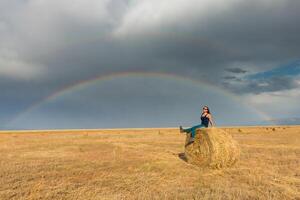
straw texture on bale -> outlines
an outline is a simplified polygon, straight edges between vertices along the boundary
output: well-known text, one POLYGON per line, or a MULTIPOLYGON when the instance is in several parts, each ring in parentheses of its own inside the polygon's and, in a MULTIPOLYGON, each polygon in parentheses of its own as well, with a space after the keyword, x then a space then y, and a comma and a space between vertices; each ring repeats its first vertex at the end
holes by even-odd
POLYGON ((185 146, 185 156, 188 162, 195 165, 202 167, 214 168, 218 168, 229 167, 236 163, 239 158, 240 154, 240 150, 238 145, 236 141, 232 137, 232 136, 223 130, 216 128, 202 128, 196 130, 196 133, 194 142, 189 142, 191 135, 187 134, 185 146))

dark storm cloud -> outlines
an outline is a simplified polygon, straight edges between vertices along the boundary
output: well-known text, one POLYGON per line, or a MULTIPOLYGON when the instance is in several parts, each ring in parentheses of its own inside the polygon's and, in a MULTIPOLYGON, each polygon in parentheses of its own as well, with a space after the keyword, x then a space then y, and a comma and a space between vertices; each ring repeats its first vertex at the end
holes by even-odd
POLYGON ((180 20, 174 20, 176 14, 171 11, 179 6, 192 4, 196 1, 176 2, 168 8, 171 14, 167 15, 156 9, 163 5, 157 1, 143 1, 130 4, 126 1, 108 1, 104 3, 96 3, 92 1, 102 14, 97 14, 96 9, 87 10, 89 7, 87 3, 67 7, 68 0, 61 3, 55 3, 31 1, 16 4, 12 10, 19 14, 15 16, 7 12, 4 17, 6 23, 10 24, 8 28, 14 37, 9 37, 18 55, 14 59, 19 59, 23 62, 28 62, 39 70, 39 65, 48 67, 44 71, 49 74, 44 80, 49 81, 47 77, 54 77, 68 81, 72 79, 80 79, 91 76, 97 73, 107 73, 116 71, 137 70, 143 70, 166 71, 187 74, 205 74, 218 77, 223 76, 223 69, 233 72, 242 73, 254 68, 254 71, 263 70, 264 66, 268 66, 288 61, 300 55, 299 27, 297 25, 299 16, 298 11, 300 5, 298 1, 270 2, 266 0, 250 2, 238 1, 228 1, 228 5, 209 4, 205 1, 201 4, 195 4, 194 8, 190 10, 184 8, 179 11, 180 20), (145 5, 157 11, 158 19, 148 16, 147 9, 139 14, 139 9, 145 5), (209 10, 204 16, 196 12, 206 6, 209 10), (190 11, 195 13, 191 15, 186 14, 190 11), (83 6, 82 10, 79 6, 83 6))
MULTIPOLYGON (((300 28, 296 26, 299 15, 297 9, 300 5, 299 1, 287 1, 281 2, 257 1, 252 2, 239 1, 231 7, 230 2, 228 8, 221 11, 210 9, 204 21, 201 15, 188 18, 183 17, 182 23, 177 21, 173 23, 169 23, 167 27, 162 27, 165 24, 163 18, 159 25, 155 26, 151 24, 150 28, 139 34, 140 38, 139 42, 146 39, 152 42, 147 45, 156 51, 153 52, 162 58, 160 59, 173 60, 187 64, 192 67, 196 67, 201 71, 209 70, 211 69, 218 73, 220 68, 231 67, 236 64, 245 65, 251 65, 263 67, 264 64, 285 62, 299 56, 299 37, 297 37, 300 28), (152 37, 151 32, 157 33, 152 37)), ((132 31, 127 30, 127 38, 136 32, 134 28, 132 31)))
MULTIPOLYGON (((79 76, 83 73, 92 74, 105 71, 124 70, 134 68, 147 69, 151 66, 152 70, 158 70, 162 69, 172 71, 184 71, 195 70, 199 73, 213 73, 220 76, 223 68, 238 69, 237 65, 247 66, 242 70, 247 71, 247 67, 257 66, 255 70, 259 70, 265 65, 276 64, 288 61, 298 56, 300 52, 297 21, 299 17, 298 10, 300 2, 291 0, 282 2, 256 1, 247 2, 241 1, 228 1, 228 7, 224 5, 207 6, 210 11, 204 16, 197 14, 197 6, 203 6, 197 4, 191 11, 196 13, 191 16, 187 15, 188 10, 182 9, 181 20, 172 20, 176 15, 167 16, 157 10, 157 15, 161 17, 157 19, 148 16, 147 12, 134 15, 139 8, 139 3, 151 6, 162 6, 156 1, 143 1, 130 4, 125 1, 110 1, 98 5, 103 14, 90 14, 84 9, 80 9, 74 6, 69 9, 58 8, 54 6, 68 6, 64 3, 45 3, 38 4, 33 1, 23 2, 23 10, 18 6, 18 11, 24 11, 16 17, 6 14, 6 18, 11 24, 19 50, 20 57, 38 64, 46 64, 51 72, 59 74, 71 71, 79 76), (110 36, 120 29, 120 39, 110 36), (223 6, 227 9, 215 9, 223 6), (37 14, 42 16, 36 19, 37 14), (135 21, 141 22, 135 25, 135 21), (25 20, 21 19, 25 16, 25 20)), ((194 1, 186 1, 183 5, 195 3, 194 1)), ((173 5, 169 5, 168 9, 172 11, 173 5)), ((204 6, 209 3, 203 1, 204 6)))
POLYGON ((256 94, 264 92, 285 90, 298 87, 296 79, 287 77, 271 77, 265 80, 246 79, 243 75, 269 70, 281 64, 287 63, 298 58, 300 54, 300 28, 299 24, 300 12, 300 1, 290 0, 283 1, 257 0, 252 1, 232 0, 201 1, 193 0, 168 2, 155 0, 130 1, 126 0, 111 0, 105 1, 91 0, 87 1, 81 0, 74 2, 70 0, 51 1, 47 0, 40 1, 36 0, 21 1, 17 0, 1 0, 0 5, 0 71, 2 98, 1 107, 9 107, 11 100, 21 99, 10 112, 14 113, 65 86, 71 84, 100 75, 109 74, 122 71, 151 71, 171 73, 177 74, 207 81, 239 94, 250 93, 256 94))

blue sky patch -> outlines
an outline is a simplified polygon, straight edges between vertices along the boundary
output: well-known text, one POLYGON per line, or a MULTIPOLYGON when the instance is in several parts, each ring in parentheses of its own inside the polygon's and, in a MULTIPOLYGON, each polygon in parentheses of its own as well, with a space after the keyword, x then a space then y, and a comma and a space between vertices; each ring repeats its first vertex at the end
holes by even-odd
POLYGON ((247 79, 253 79, 251 80, 262 79, 268 79, 273 77, 288 76, 295 76, 300 74, 300 60, 297 60, 288 64, 282 65, 276 68, 271 70, 258 73, 246 76, 247 79))

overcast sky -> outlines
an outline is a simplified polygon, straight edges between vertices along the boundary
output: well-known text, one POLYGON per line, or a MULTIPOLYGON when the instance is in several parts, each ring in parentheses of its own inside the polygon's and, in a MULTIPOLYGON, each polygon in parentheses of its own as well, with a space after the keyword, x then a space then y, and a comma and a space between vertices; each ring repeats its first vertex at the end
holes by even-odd
POLYGON ((300 0, 294 0, 155 0, 0 0, 0 129, 8 129, 99 128, 188 126, 199 123, 199 117, 203 104, 210 107, 217 125, 241 125, 258 124, 269 119, 300 117, 299 101, 300 97, 300 0), (100 76, 109 78, 93 82, 82 87, 74 87, 70 92, 64 92, 47 101, 48 97, 68 87, 100 76))

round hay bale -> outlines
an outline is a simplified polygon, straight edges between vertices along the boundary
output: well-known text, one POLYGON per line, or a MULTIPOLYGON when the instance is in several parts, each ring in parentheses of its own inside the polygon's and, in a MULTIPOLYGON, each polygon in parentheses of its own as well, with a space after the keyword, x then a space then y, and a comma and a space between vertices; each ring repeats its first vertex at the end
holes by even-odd
POLYGON ((196 130, 196 133, 194 142, 190 142, 191 134, 187 134, 185 146, 185 156, 188 162, 195 165, 202 167, 215 168, 219 169, 220 168, 232 166, 239 158, 240 154, 240 150, 238 145, 236 141, 232 137, 232 136, 223 130, 216 128, 202 128, 196 130))

